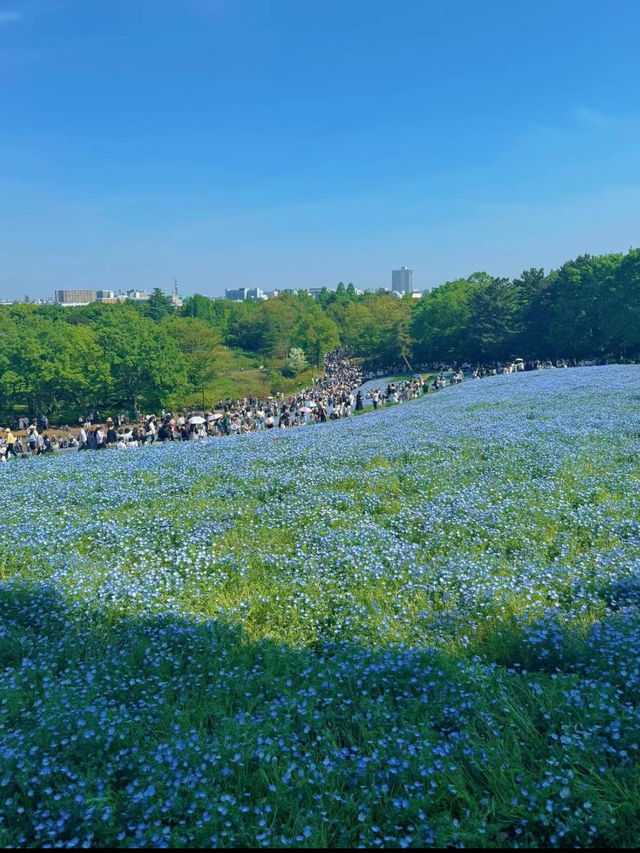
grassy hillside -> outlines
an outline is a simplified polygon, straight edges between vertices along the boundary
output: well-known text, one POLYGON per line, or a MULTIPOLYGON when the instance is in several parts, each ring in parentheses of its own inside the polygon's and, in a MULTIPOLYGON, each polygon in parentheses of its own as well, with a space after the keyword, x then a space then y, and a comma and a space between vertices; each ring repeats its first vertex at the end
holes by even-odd
MULTIPOLYGON (((236 399, 253 396, 263 399, 278 392, 292 394, 303 388, 311 386, 313 376, 323 376, 324 368, 311 367, 293 378, 284 377, 281 372, 287 363, 282 360, 251 355, 224 347, 219 348, 216 359, 216 376, 204 389, 205 408, 211 408, 219 401, 227 398, 236 399)), ((172 402, 175 408, 187 407, 202 408, 202 392, 198 392, 172 402)))
POLYGON ((5 845, 226 846, 634 846, 639 805, 640 495, 639 443, 640 367, 580 368, 493 377, 350 420, 230 439, 14 462, 0 468, 4 510, 0 525, 0 784, 3 788, 0 842, 5 845))

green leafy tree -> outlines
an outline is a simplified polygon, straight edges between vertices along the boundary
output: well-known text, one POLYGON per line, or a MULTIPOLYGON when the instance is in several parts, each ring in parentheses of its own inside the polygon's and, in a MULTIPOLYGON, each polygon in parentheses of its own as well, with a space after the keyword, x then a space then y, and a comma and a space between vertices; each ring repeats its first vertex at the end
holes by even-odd
POLYGON ((152 410, 156 410, 169 403, 169 399, 187 388, 186 361, 175 342, 168 336, 159 335, 156 324, 127 306, 118 306, 119 310, 112 312, 98 332, 98 338, 110 368, 111 382, 110 405, 132 407, 136 410, 142 405, 152 410))
POLYGON ((202 395, 202 406, 205 407, 205 391, 207 386, 217 376, 217 352, 221 343, 221 336, 218 330, 199 318, 185 317, 167 317, 162 322, 162 328, 175 343, 186 360, 187 379, 192 387, 202 395))
POLYGON ((520 330, 519 321, 521 309, 521 290, 507 278, 490 278, 479 283, 470 300, 471 315, 470 320, 471 329, 469 354, 473 357, 481 360, 506 359, 513 357, 513 349, 517 341, 520 330))
POLYGON ((339 303, 346 304, 349 300, 347 293, 346 287, 342 281, 340 281, 337 286, 335 292, 333 301, 339 303))
POLYGON ((91 328, 71 325, 49 312, 33 312, 28 322, 19 322, 14 326, 11 340, 7 341, 3 362, 5 368, 0 379, 3 396, 26 406, 30 415, 54 414, 67 402, 79 408, 87 407, 95 398, 98 388, 108 382, 108 369, 102 360, 102 351, 91 328))
POLYGON ((605 341, 605 351, 612 356, 623 358, 640 355, 640 249, 634 249, 623 257, 611 276, 607 276, 604 285, 602 330, 605 341))
POLYGON ((230 318, 233 310, 234 303, 225 299, 212 299, 200 294, 195 294, 185 300, 180 313, 184 317, 192 317, 202 320, 219 331, 223 339, 228 334, 230 318))
POLYGON ((292 340, 294 344, 304 350, 314 365, 318 366, 322 364, 324 354, 335 348, 340 342, 339 330, 335 323, 312 298, 309 302, 304 304, 295 328, 292 340))
POLYGON ((225 343, 230 346, 250 351, 257 351, 266 348, 264 323, 261 318, 261 305, 252 301, 234 302, 223 300, 229 304, 229 313, 225 343))
POLYGON ((296 298, 288 294, 282 294, 261 304, 260 321, 260 338, 267 354, 281 359, 285 359, 290 348, 298 318, 298 312, 296 308, 296 298))
POLYGON ((551 306, 547 343, 550 354, 554 357, 568 356, 578 358, 606 353, 606 336, 602 330, 607 324, 604 312, 612 310, 611 302, 607 305, 607 297, 615 286, 615 276, 623 257, 617 253, 595 257, 584 255, 566 263, 558 270, 551 273, 549 277, 548 294, 551 306))
POLYGON ((372 359, 379 344, 380 337, 376 329, 376 334, 372 336, 371 332, 376 326, 371 308, 363 302, 351 302, 344 310, 341 315, 342 335, 342 344, 351 351, 365 358, 372 359))
POLYGON ((322 308, 326 308, 330 301, 331 294, 326 286, 323 286, 317 298, 317 304, 322 308))
POLYGON ((154 288, 147 302, 143 304, 143 314, 158 323, 165 317, 174 314, 175 308, 171 298, 159 288, 154 288))
POLYGON ((374 316, 374 322, 378 325, 380 337, 378 356, 378 360, 385 364, 400 362, 408 363, 408 359, 411 349, 410 321, 414 306, 412 298, 398 299, 389 294, 379 299, 378 317, 374 316))
POLYGON ((419 361, 459 360, 470 357, 469 352, 470 326, 472 313, 471 298, 480 285, 477 280, 459 279, 444 284, 424 294, 416 306, 411 319, 411 333, 414 343, 414 357, 419 361))
POLYGON ((546 353, 546 343, 551 316, 547 290, 548 286, 548 281, 543 269, 539 268, 533 268, 523 271, 520 277, 514 281, 514 285, 520 290, 520 316, 518 322, 520 329, 520 334, 515 346, 519 353, 526 353, 528 357, 544 357, 546 353))
POLYGON ((287 359, 287 365, 295 375, 297 375, 305 370, 307 366, 307 360, 304 352, 301 348, 293 347, 289 352, 287 359))

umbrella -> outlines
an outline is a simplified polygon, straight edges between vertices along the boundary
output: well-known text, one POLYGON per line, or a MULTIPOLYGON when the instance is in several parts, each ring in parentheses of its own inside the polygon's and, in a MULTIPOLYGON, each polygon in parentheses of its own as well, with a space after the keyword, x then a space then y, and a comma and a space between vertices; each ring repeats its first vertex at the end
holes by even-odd
POLYGON ((221 413, 217 413, 213 415, 212 420, 217 420, 223 417, 223 414, 221 413))
POLYGON ((302 413, 307 413, 311 411, 312 410, 308 407, 302 407, 298 410, 302 413))
POLYGON ((196 415, 191 417, 190 417, 188 421, 189 424, 201 424, 205 422, 205 420, 202 416, 196 415))

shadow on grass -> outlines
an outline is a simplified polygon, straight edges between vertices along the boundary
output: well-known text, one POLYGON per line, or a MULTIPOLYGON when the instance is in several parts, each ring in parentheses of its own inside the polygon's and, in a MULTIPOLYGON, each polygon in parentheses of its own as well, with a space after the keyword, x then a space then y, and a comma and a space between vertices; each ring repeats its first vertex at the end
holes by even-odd
MULTIPOLYGON (((502 646, 500 663, 401 647, 373 650, 351 643, 318 645, 312 649, 294 649, 266 640, 251 643, 240 626, 213 621, 198 623, 179 616, 138 617, 115 621, 106 613, 86 613, 44 584, 0 586, 0 662, 2 666, 0 762, 0 842, 5 846, 418 846, 633 846, 640 798, 635 751, 640 735, 637 707, 627 692, 638 628, 626 610, 573 639, 564 628, 563 642, 573 641, 592 658, 564 660, 561 666, 531 666, 530 672, 502 646), (615 666, 609 656, 622 647, 615 666)), ((558 639, 550 629, 544 640, 550 648, 558 639)), ((515 641, 510 651, 523 656, 515 641)))

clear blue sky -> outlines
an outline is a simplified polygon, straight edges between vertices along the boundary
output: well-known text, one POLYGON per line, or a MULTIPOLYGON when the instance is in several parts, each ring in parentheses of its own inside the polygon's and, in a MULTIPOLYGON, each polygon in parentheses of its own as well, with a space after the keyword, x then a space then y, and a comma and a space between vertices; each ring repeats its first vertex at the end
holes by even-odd
POLYGON ((338 0, 0 0, 0 297, 50 296, 57 287, 167 287, 176 276, 182 292, 221 295, 228 286, 334 286, 340 279, 365 287, 389 286, 391 269, 406 264, 414 269, 414 285, 421 289, 481 269, 497 275, 515 275, 530 265, 551 268, 578 254, 623 251, 640 244, 640 4, 637 0, 338 0))

